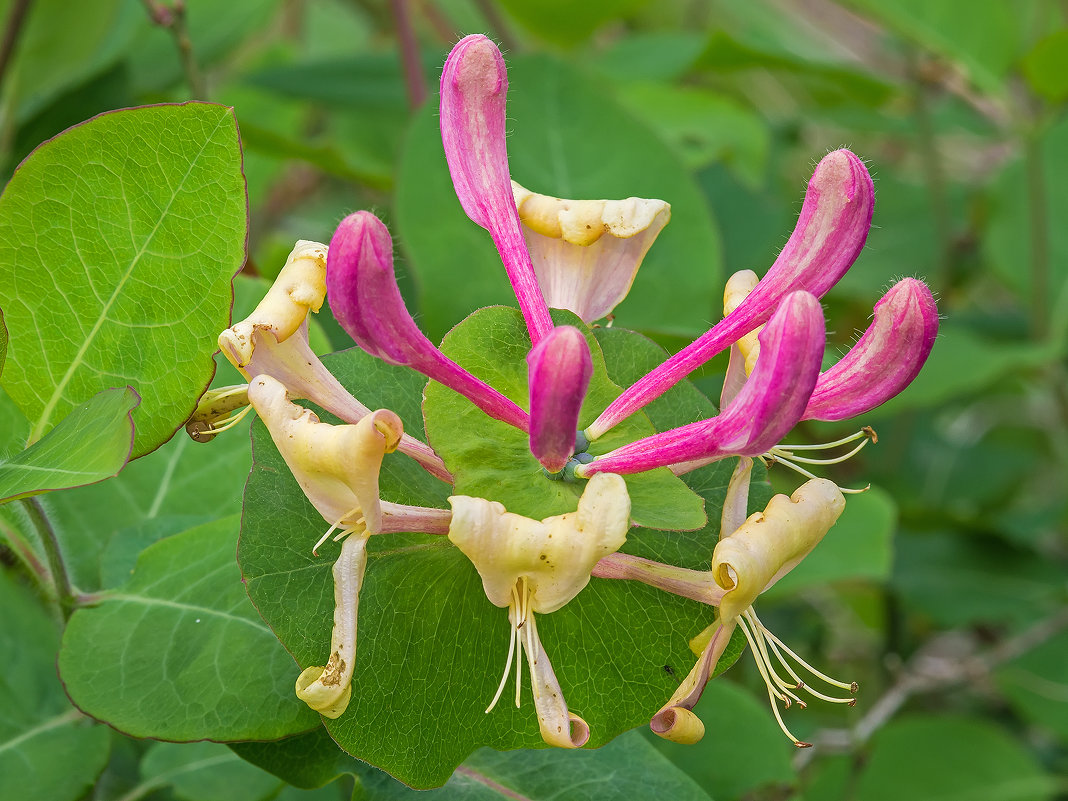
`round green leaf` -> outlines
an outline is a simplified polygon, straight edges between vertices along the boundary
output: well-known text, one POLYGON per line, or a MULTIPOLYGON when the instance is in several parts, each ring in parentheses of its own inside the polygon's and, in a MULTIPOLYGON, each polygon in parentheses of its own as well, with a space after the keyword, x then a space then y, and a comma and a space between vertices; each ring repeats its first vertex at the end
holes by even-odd
POLYGON ((60 637, 55 625, 29 593, 0 570, 0 650, 5 656, 5 668, 0 677, 0 798, 24 801, 73 801, 83 795, 107 762, 111 743, 108 730, 87 720, 68 703, 54 669, 54 660, 60 637))
POLYGON ((165 442, 188 416, 213 375, 217 333, 229 324, 230 280, 244 260, 247 217, 240 148, 233 113, 225 107, 200 103, 131 109, 101 115, 44 143, 21 164, 0 198, 0 296, 10 336, 5 388, 31 421, 31 442, 39 439, 78 404, 105 388, 130 384, 144 401, 134 414, 136 433, 133 457, 144 455, 165 442))
POLYGON ((857 784, 854 797, 859 801, 896 801, 909 798, 931 801, 956 801, 960 799, 997 799, 1001 801, 1044 801, 1054 795, 1054 785, 1029 752, 1003 731, 981 719, 950 716, 929 717, 919 715, 900 719, 889 724, 873 738, 870 758, 857 784))
POLYGON ((165 539, 144 551, 130 581, 116 591, 102 594, 96 606, 78 610, 68 622, 59 656, 59 670, 71 699, 85 712, 132 736, 184 741, 197 740, 272 739, 315 726, 315 715, 293 695, 293 680, 288 674, 291 661, 249 604, 233 559, 237 519, 229 517, 165 539))
MULTIPOLYGON (((720 302, 720 241, 706 201, 674 150, 606 95, 601 82, 544 56, 518 56, 509 59, 509 149, 512 178, 533 191, 565 198, 660 198, 672 204, 672 219, 646 257, 627 299, 615 311, 617 323, 630 328, 651 329, 691 337, 707 330, 709 320, 718 317, 720 302)), ((422 291, 434 301, 423 305, 421 323, 432 338, 438 338, 476 307, 515 302, 505 272, 488 234, 466 218, 455 196, 442 150, 437 109, 428 104, 416 119, 403 150, 397 192, 398 241, 411 260, 422 291), (463 293, 454 291, 462 279, 463 293)))
MULTIPOLYGON (((359 611, 359 644, 352 699, 342 717, 324 722, 329 733, 346 751, 419 788, 440 785, 467 756, 483 744, 499 749, 543 746, 527 686, 521 710, 502 702, 488 715, 483 711, 496 690, 507 649, 508 616, 486 600, 480 577, 464 556, 444 538, 417 534, 372 536, 359 611)), ((589 747, 601 746, 622 731, 645 723, 676 689, 679 679, 695 661, 687 641, 715 618, 713 609, 636 583, 596 579, 562 610, 539 617, 539 631, 572 711, 586 719, 593 730, 589 747)), ((329 525, 302 494, 261 423, 254 424, 254 468, 246 489, 239 559, 252 601, 302 667, 324 663, 329 647, 334 604, 331 569, 337 546, 328 544, 317 558, 310 549, 329 525)), ((409 370, 384 364, 355 348, 323 359, 343 384, 368 406, 396 408, 412 435, 422 436, 416 411, 426 380, 409 370)), ((718 531, 717 518, 696 532, 668 532, 634 528, 624 549, 692 567, 707 566, 718 531)), ((384 460, 380 492, 385 500, 444 507, 450 490, 401 454, 391 454, 384 460)), ((712 466, 690 475, 710 507, 719 508, 730 465, 712 466)), ((495 309, 487 313, 498 322, 508 317, 505 333, 522 324, 514 311, 495 309)), ((745 641, 733 643, 719 665, 722 671, 736 659, 745 641)), ((482 436, 488 419, 483 416, 471 436, 482 436)), ((291 683, 300 669, 294 665, 286 676, 291 683)))

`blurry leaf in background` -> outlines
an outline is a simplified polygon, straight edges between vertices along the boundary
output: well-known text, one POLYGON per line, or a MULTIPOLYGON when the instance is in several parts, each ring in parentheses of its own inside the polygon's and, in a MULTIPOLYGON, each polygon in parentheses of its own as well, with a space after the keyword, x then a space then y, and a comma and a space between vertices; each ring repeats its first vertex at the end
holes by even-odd
POLYGON ((1063 741, 1068 740, 1068 661, 1064 658, 1068 650, 1068 632, 1063 631, 1030 651, 1003 665, 994 675, 998 686, 1019 714, 1026 720, 1053 733, 1063 741))
POLYGON ((627 37, 622 37, 603 50, 595 50, 585 54, 589 65, 614 83, 657 81, 668 82, 682 77, 692 66, 705 47, 705 35, 695 31, 665 31, 632 31, 627 37))
MULTIPOLYGON (((66 0, 38 0, 32 3, 2 89, 6 113, 12 113, 20 123, 34 115, 58 95, 88 80, 120 59, 132 42, 140 24, 145 21, 145 11, 139 0, 95 0, 85 3, 71 3, 66 0)), ((7 20, 13 0, 0 1, 0 19, 7 20)))
POLYGON ((182 744, 164 742, 151 745, 141 762, 140 769, 143 790, 148 791, 169 787, 176 798, 185 801, 265 801, 279 791, 280 781, 274 776, 243 761, 222 744, 210 742, 182 744))
POLYGON ((0 651, 5 656, 4 670, 0 674, 0 798, 24 801, 72 801, 84 795, 108 760, 111 734, 107 728, 87 719, 71 707, 53 667, 60 633, 29 591, 20 586, 4 571, 0 571, 0 651))
POLYGON ((693 746, 669 742, 645 730, 646 739, 659 751, 693 779, 717 801, 733 801, 744 797, 763 796, 755 791, 770 785, 791 785, 797 780, 790 759, 796 749, 784 736, 769 713, 766 703, 758 701, 746 690, 725 679, 718 679, 708 684, 695 711, 705 724, 705 737, 693 746))
MULTIPOLYGON (((1031 299, 1033 250, 1031 236, 1032 203, 1029 198, 1027 168, 1021 156, 1009 163, 994 181, 990 195, 990 220, 983 242, 986 261, 997 276, 1018 293, 1021 303, 1028 304, 1031 299)), ((1043 133, 1040 149, 1046 212, 1048 220, 1050 282, 1048 287, 1050 308, 1055 310, 1055 319, 1063 332, 1068 324, 1068 228, 1059 222, 1068 219, 1068 120, 1062 120, 1043 133)))
POLYGON ((140 401, 136 393, 127 387, 102 391, 85 403, 76 407, 39 441, 6 461, 0 461, 0 503, 45 492, 92 484, 116 475, 126 465, 134 439, 134 427, 130 414, 140 401))
POLYGON ((145 455, 166 441, 188 416, 214 371, 215 338, 229 317, 230 281, 243 262, 248 212, 237 131, 229 108, 196 103, 139 108, 106 114, 74 128, 39 148, 19 167, 0 199, 0 306, 4 307, 10 338, 4 387, 33 423, 30 439, 36 441, 70 410, 102 389, 129 383, 144 399, 134 414, 136 435, 132 459, 145 455))
POLYGON ((1043 801, 1054 796, 1055 786, 1031 754, 1006 732, 983 719, 947 715, 936 717, 914 715, 902 717, 889 723, 873 737, 869 759, 855 787, 855 801, 900 801, 904 799, 922 799, 929 801, 956 799, 996 799, 1000 801, 1043 801))
POLYGON ((930 50, 964 67, 967 77, 987 93, 998 94, 1004 91, 1004 79, 1021 51, 1026 35, 1025 21, 1029 18, 1028 9, 1039 5, 1023 0, 975 3, 970 0, 941 0, 935 3, 924 0, 896 0, 892 3, 875 0, 846 0, 845 4, 882 23, 908 41, 930 50))
POLYGON ((1006 624, 1016 629, 1024 628, 1039 618, 1056 610, 1063 602, 1063 573, 1060 567, 1028 550, 1008 545, 996 538, 975 533, 928 532, 921 534, 903 532, 897 539, 897 556, 894 567, 893 587, 912 614, 926 617, 939 627, 949 628, 978 624, 1006 624))
POLYGON ((584 40, 603 24, 616 21, 634 13, 647 4, 650 0, 601 0, 577 3, 570 0, 499 0, 498 4, 529 31, 549 41, 566 45, 576 45, 584 40))
POLYGON ((1023 72, 1034 91, 1048 100, 1058 102, 1068 98, 1068 29, 1062 29, 1040 39, 1025 56, 1022 64, 1023 72))
POLYGON ((690 170, 698 170, 721 161, 734 170, 750 187, 757 188, 762 185, 766 173, 770 134, 763 120, 736 100, 706 90, 648 82, 626 84, 616 94, 630 111, 659 133, 676 148, 690 170))
MULTIPOLYGON (((684 165, 669 146, 610 99, 598 84, 562 63, 544 56, 519 56, 509 59, 509 149, 512 177, 532 191, 572 199, 642 197, 663 199, 672 204, 672 218, 646 257, 627 299, 616 309, 617 325, 690 336, 702 333, 719 314, 721 286, 719 237, 706 204, 684 165)), ((416 118, 402 155, 397 191, 397 244, 409 257, 420 287, 421 324, 432 339, 438 339, 476 306, 515 302, 503 267, 487 233, 466 218, 455 196, 441 146, 437 109, 427 107, 416 118)))
MULTIPOLYGON (((193 55, 201 70, 231 55, 241 42, 269 25, 282 0, 184 0, 189 38, 193 47, 193 55)), ((183 73, 175 43, 169 31, 150 23, 142 2, 134 2, 140 12, 142 26, 128 54, 128 63, 135 93, 140 94, 158 93, 183 80, 183 73)), ((182 97, 188 97, 188 89, 182 86, 182 97)))
POLYGON ((80 708, 129 735, 181 741, 196 740, 271 739, 314 727, 319 717, 293 695, 293 661, 259 617, 246 595, 234 557, 239 519, 229 517, 162 540, 144 551, 129 582, 116 590, 102 593, 96 605, 76 611, 66 626, 58 664, 67 691, 80 708))
POLYGON ((345 774, 361 775, 374 769, 342 750, 329 735, 324 727, 320 726, 311 731, 271 742, 242 742, 230 743, 229 747, 243 759, 268 771, 298 788, 313 789, 324 786, 345 774))
POLYGON ((893 558, 893 536, 897 526, 897 508, 893 497, 882 488, 874 486, 867 492, 848 496, 844 512, 816 549, 796 567, 762 594, 762 598, 781 597, 811 586, 821 586, 831 582, 850 580, 884 581, 890 578, 893 558))

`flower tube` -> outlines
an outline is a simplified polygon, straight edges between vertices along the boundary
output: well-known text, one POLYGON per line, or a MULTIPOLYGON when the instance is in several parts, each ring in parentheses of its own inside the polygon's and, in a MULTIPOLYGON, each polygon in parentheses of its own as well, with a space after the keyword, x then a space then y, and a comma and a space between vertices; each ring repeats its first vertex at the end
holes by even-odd
POLYGON ((750 378, 730 403, 718 416, 657 434, 625 445, 576 468, 576 474, 585 477, 604 471, 627 474, 670 465, 678 473, 731 455, 758 456, 777 444, 797 423, 806 406, 819 373, 825 342, 824 318, 819 302, 808 292, 800 291, 787 295, 760 335, 760 357, 750 378))
POLYGON ((550 473, 557 473, 562 470, 574 451, 580 410, 593 372, 591 355, 584 335, 574 326, 562 326, 554 329, 533 348, 527 356, 530 399, 530 450, 550 473))
POLYGON ((654 400, 726 347, 769 319, 783 297, 796 290, 805 290, 820 298, 842 277, 859 255, 870 227, 874 198, 873 184, 863 161, 845 149, 831 152, 821 160, 810 181, 799 219, 791 237, 766 275, 740 305, 706 333, 633 384, 611 403, 585 433, 592 442, 624 419, 654 400))
POLYGON ((895 396, 908 386, 919 372, 929 355, 937 336, 939 321, 936 304, 929 288, 922 282, 913 278, 906 278, 897 283, 874 307, 874 320, 860 339, 840 361, 820 376, 802 419, 837 421, 867 412, 895 396))
POLYGON ((530 428, 528 415, 513 402, 442 354, 420 330, 406 308, 396 281, 392 253, 392 240, 384 224, 369 212, 361 211, 344 218, 332 238, 327 262, 326 283, 331 307, 339 323, 362 349, 390 363, 409 366, 463 395, 490 416, 526 431, 530 428))
POLYGON ((505 132, 508 81, 504 61, 497 46, 485 36, 476 34, 465 37, 452 50, 445 63, 440 82, 440 125, 444 150, 458 199, 471 221, 488 230, 498 250, 526 321, 532 344, 536 345, 553 327, 523 236, 510 181, 505 132))

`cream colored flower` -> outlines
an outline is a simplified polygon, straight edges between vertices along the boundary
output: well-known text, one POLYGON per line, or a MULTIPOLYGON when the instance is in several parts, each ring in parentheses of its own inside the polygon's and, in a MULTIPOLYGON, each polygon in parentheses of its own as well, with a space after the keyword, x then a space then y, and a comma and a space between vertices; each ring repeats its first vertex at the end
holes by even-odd
POLYGON ((644 257, 660 232, 670 219, 670 205, 663 201, 631 197, 623 200, 568 200, 537 194, 512 181, 512 188, 524 235, 541 291, 550 307, 571 310, 588 323, 607 315, 626 297, 644 257))
POLYGON ((540 521, 507 512, 502 504, 468 496, 450 496, 453 515, 448 537, 469 558, 481 576, 488 599, 498 607, 508 608, 511 627, 510 645, 504 675, 487 713, 497 704, 510 674, 513 655, 516 662, 516 706, 520 703, 521 658, 516 645, 526 653, 540 730, 546 742, 561 747, 580 747, 588 740, 589 728, 581 718, 568 712, 563 693, 538 635, 534 613, 552 613, 574 598, 589 582, 591 570, 598 560, 622 547, 629 526, 630 502, 624 480, 619 475, 604 473, 593 477, 585 488, 575 512, 549 517, 540 521))

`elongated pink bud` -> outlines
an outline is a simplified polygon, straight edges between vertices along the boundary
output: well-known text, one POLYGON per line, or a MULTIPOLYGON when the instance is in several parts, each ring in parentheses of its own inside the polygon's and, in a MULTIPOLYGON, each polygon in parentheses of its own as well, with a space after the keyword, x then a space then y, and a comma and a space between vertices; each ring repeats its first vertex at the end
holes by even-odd
POLYGON ((574 326, 563 326, 552 329, 527 355, 530 399, 530 447, 533 454, 549 472, 556 473, 563 469, 574 451, 579 415, 593 371, 591 355, 584 335, 574 326))
POLYGON ((840 279, 854 262, 863 246, 869 230, 874 202, 874 186, 862 161, 850 151, 843 149, 831 152, 822 159, 811 178, 798 222, 789 240, 768 272, 742 303, 709 331, 660 365, 623 392, 586 431, 587 438, 596 439, 624 419, 658 397, 725 348, 767 320, 786 294, 803 289, 820 298, 840 279))
POLYGON ((871 410, 898 394, 909 385, 919 372, 929 355, 937 335, 939 322, 937 308, 930 289, 922 282, 913 278, 905 278, 892 287, 874 307, 874 319, 861 338, 839 362, 820 376, 803 418, 830 421, 842 420, 871 410))
POLYGON ((525 242, 512 191, 505 138, 506 116, 507 74, 503 58, 495 44, 484 35, 469 35, 458 43, 447 58, 441 77, 440 124, 445 154, 458 198, 465 212, 475 223, 488 230, 499 252, 528 327, 532 343, 536 345, 553 327, 525 242))
POLYGON ((443 355, 419 329, 406 308, 397 284, 393 266, 392 241, 384 224, 372 214, 362 211, 346 217, 335 232, 328 251, 326 281, 330 307, 339 323, 362 349, 390 363, 409 366, 465 396, 490 416, 527 431, 529 426, 529 416, 514 403, 443 355))
POLYGON ((739 393, 718 416, 674 429, 625 445, 578 468, 575 473, 583 477, 606 471, 626 475, 668 465, 681 472, 733 455, 758 456, 779 443, 801 418, 819 374, 825 342, 825 325, 820 303, 811 293, 801 291, 788 294, 759 336, 760 356, 751 375, 739 393))

